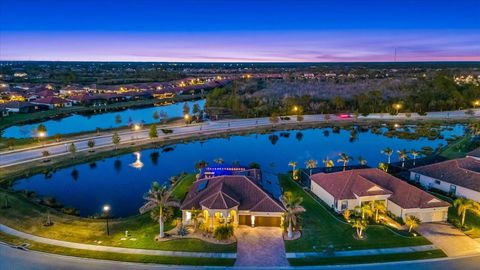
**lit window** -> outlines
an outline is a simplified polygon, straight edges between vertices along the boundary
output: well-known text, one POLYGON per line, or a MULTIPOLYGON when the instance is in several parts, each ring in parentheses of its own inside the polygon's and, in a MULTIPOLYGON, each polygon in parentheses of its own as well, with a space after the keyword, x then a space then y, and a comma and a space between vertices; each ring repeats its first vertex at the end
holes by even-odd
POLYGON ((186 211, 186 217, 185 215, 186 219, 187 222, 191 220, 191 212, 190 211, 186 211))

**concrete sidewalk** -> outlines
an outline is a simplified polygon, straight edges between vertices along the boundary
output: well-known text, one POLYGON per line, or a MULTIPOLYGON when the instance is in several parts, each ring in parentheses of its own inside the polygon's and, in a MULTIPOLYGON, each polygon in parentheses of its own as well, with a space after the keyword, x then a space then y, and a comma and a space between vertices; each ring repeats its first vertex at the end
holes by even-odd
POLYGON ((184 257, 212 258, 235 259, 236 257, 236 253, 219 253, 197 252, 170 251, 160 250, 141 249, 116 247, 85 244, 64 241, 46 238, 33 235, 18 231, 2 224, 0 224, 0 231, 5 233, 11 235, 36 242, 69 248, 86 250, 119 253, 129 254, 148 255, 161 256, 184 257))
POLYGON ((287 258, 295 258, 318 257, 322 257, 326 258, 333 257, 344 257, 365 256, 378 255, 395 254, 399 254, 419 252, 438 250, 438 248, 433 245, 423 245, 421 246, 414 246, 393 248, 375 249, 352 250, 346 251, 335 251, 331 253, 327 252, 306 252, 290 253, 286 253, 287 258))

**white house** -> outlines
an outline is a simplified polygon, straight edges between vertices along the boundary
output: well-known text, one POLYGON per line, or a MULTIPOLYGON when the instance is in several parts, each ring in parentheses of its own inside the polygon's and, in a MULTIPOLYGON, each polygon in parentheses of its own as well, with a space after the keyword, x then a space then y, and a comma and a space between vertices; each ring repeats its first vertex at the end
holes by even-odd
POLYGON ((387 209, 395 215, 404 219, 409 215, 417 216, 422 222, 437 222, 446 221, 448 213, 449 204, 424 191, 401 180, 381 170, 374 168, 367 169, 357 169, 346 171, 330 173, 319 173, 311 176, 311 191, 337 212, 341 212, 347 209, 352 210, 363 203, 373 201, 383 201, 387 209))
POLYGON ((410 180, 414 181, 428 189, 433 188, 446 192, 458 197, 465 197, 480 202, 480 158, 473 156, 476 152, 471 152, 467 157, 463 158, 445 161, 429 165, 418 167, 410 170, 410 180))

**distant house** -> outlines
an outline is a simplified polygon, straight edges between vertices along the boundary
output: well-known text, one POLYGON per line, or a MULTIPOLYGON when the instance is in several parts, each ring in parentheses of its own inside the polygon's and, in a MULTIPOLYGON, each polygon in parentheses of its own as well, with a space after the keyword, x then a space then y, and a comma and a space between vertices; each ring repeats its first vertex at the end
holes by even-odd
POLYGON ((30 113, 38 111, 47 110, 50 108, 47 105, 35 104, 29 102, 13 101, 3 104, 3 107, 10 113, 30 113))
POLYGON ((9 112, 5 107, 1 106, 0 107, 0 117, 7 117, 9 114, 9 112))
POLYGON ((31 103, 41 105, 45 105, 49 107, 51 109, 55 108, 70 107, 72 106, 72 102, 68 100, 62 98, 51 96, 50 97, 42 98, 31 101, 31 103))
POLYGON ((448 193, 454 196, 470 198, 476 201, 480 202, 480 167, 479 148, 477 150, 470 152, 467 157, 458 159, 449 160, 415 168, 410 170, 410 180, 414 181, 428 189, 434 188, 448 193))
POLYGON ((449 204, 420 189, 405 182, 381 170, 374 168, 367 169, 357 169, 346 171, 330 173, 319 173, 311 176, 311 191, 328 205, 333 208, 336 212, 342 212, 347 209, 352 210, 357 206, 373 201, 383 201, 387 209, 395 215, 404 219, 409 215, 417 216, 422 222, 441 222, 447 219, 449 204))
POLYGON ((285 210, 279 201, 269 196, 260 186, 256 180, 247 175, 224 175, 200 179, 194 182, 181 206, 182 214, 182 223, 187 224, 192 224, 192 211, 202 211, 207 225, 210 229, 222 224, 257 226, 269 226, 280 227, 282 223, 282 216, 285 210))

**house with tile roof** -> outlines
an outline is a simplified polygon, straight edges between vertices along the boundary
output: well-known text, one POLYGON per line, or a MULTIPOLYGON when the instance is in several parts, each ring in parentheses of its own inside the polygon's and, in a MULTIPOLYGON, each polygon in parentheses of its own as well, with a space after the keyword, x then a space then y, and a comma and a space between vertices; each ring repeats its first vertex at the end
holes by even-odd
POLYGON ((410 180, 415 182, 423 186, 428 189, 434 188, 448 193, 454 196, 470 198, 480 203, 480 160, 479 151, 478 149, 471 152, 464 158, 449 160, 424 166, 417 167, 410 170, 410 180))
POLYGON ((57 108, 66 107, 70 107, 72 106, 72 102, 68 100, 62 98, 51 96, 50 97, 42 98, 31 101, 31 103, 41 105, 45 105, 49 107, 50 109, 57 108))
POLYGON ((346 171, 329 173, 319 173, 311 175, 311 191, 328 205, 333 208, 336 212, 342 212, 347 209, 352 211, 357 206, 373 201, 380 201, 384 203, 388 211, 403 219, 410 215, 416 216, 423 222, 438 222, 447 220, 449 204, 424 191, 397 178, 377 168, 370 168, 366 169, 355 169, 346 171))
POLYGON ((285 209, 279 201, 272 197, 265 191, 261 188, 256 179, 244 174, 225 175, 203 178, 194 182, 180 208, 182 211, 182 222, 186 225, 193 224, 192 217, 192 211, 202 211, 204 217, 206 221, 205 224, 212 230, 217 226, 221 224, 246 225, 254 227, 257 226, 281 226, 285 209))

